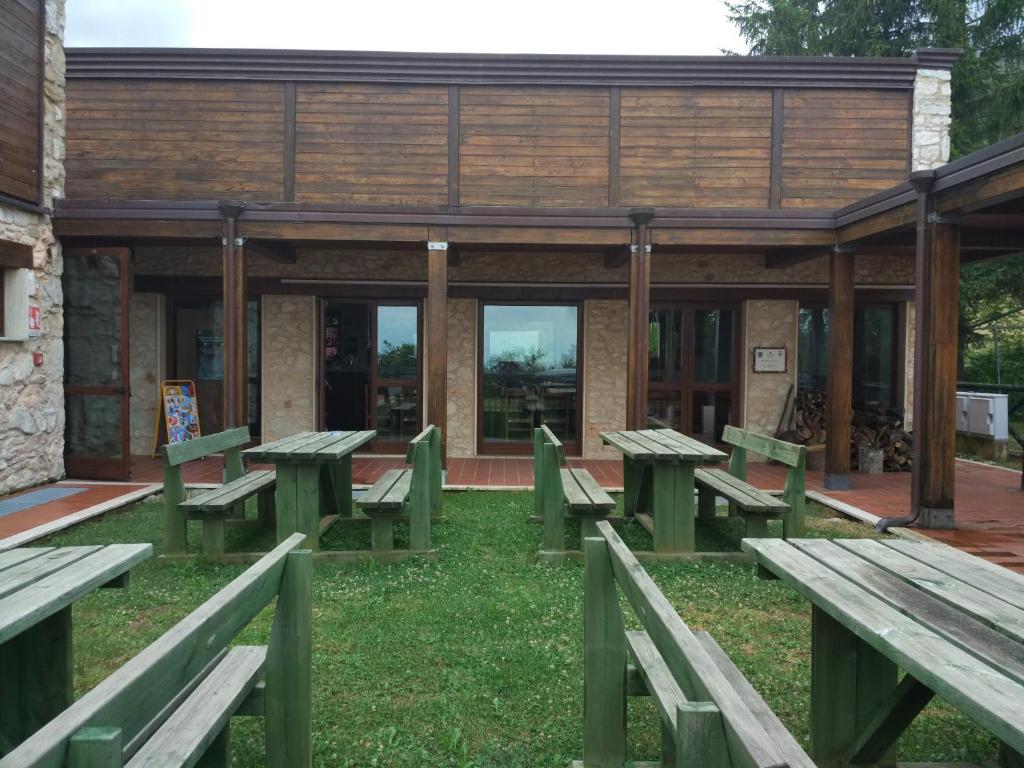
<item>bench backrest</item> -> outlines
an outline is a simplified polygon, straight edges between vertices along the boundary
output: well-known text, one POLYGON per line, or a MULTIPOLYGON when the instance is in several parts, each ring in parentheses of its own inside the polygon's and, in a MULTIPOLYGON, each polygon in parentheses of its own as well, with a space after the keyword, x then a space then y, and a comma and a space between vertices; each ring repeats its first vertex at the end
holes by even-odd
POLYGON ((294 534, 81 698, 0 761, 1 768, 64 768, 70 740, 84 727, 120 728, 125 762, 171 713, 171 705, 199 674, 210 668, 244 627, 277 597, 276 611, 270 633, 265 670, 268 766, 304 768, 311 764, 311 735, 307 724, 311 703, 312 553, 300 549, 305 535, 294 534))
POLYGON ((430 549, 430 518, 440 515, 442 487, 441 430, 433 425, 428 425, 422 432, 410 441, 406 455, 406 462, 411 465, 413 474, 410 491, 410 543, 412 549, 430 549))
MULTIPOLYGON (((567 464, 563 444, 545 424, 534 429, 534 515, 543 516, 543 497, 545 493, 556 494, 563 494, 562 490, 559 469, 567 464)), ((560 505, 563 498, 556 502, 560 505)))
POLYGON ((171 466, 177 466, 190 461, 223 452, 226 460, 229 454, 238 455, 240 448, 250 441, 250 435, 248 425, 204 436, 179 443, 166 444, 161 447, 165 463, 171 466))
MULTIPOLYGON (((627 649, 624 625, 617 587, 626 598, 692 708, 687 711, 706 728, 708 717, 714 721, 710 727, 721 738, 705 740, 708 751, 699 765, 725 765, 763 768, 788 765, 787 759, 681 617, 606 520, 597 523, 599 537, 585 538, 584 677, 584 762, 588 756, 588 745, 598 756, 609 749, 610 740, 620 741, 624 751, 625 727, 621 697, 625 695, 627 649)), ((687 721, 681 708, 677 723, 679 729, 694 728, 694 720, 687 721)))
POLYGON ((786 520, 786 528, 784 534, 786 538, 803 536, 805 530, 804 513, 806 489, 805 485, 806 447, 731 426, 725 426, 722 441, 733 446, 729 469, 731 475, 743 480, 747 479, 747 452, 751 451, 783 464, 788 467, 783 499, 791 508, 786 520))

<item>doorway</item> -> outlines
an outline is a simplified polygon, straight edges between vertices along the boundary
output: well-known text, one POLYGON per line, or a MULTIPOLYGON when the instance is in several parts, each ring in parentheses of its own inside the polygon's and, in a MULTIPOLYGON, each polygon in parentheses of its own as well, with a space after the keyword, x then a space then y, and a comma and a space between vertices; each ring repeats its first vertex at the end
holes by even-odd
POLYGON ((405 451, 408 441, 421 431, 422 394, 421 313, 418 303, 324 299, 322 303, 321 388, 321 426, 327 430, 377 430, 378 436, 371 446, 375 452, 400 453, 405 451))
POLYGON ((654 306, 649 313, 648 421, 650 427, 675 429, 705 442, 719 442, 725 426, 731 422, 737 406, 737 381, 741 365, 739 358, 739 308, 733 305, 666 304, 654 306))
POLYGON ((128 322, 128 285, 127 276, 129 248, 106 248, 102 249, 65 249, 62 283, 64 306, 65 465, 68 476, 78 479, 128 480, 130 476, 128 322))

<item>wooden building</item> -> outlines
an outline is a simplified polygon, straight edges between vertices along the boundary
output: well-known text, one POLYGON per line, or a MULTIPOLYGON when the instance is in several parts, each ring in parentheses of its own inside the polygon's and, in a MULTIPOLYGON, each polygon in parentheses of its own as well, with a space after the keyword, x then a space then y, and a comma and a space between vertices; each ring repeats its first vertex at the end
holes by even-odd
MULTIPOLYGON (((941 472, 923 459, 920 506, 934 525, 951 509, 952 458, 938 404, 955 388, 956 232, 941 171, 910 177, 941 154, 948 117, 948 72, 958 52, 928 49, 906 59, 546 56, 143 49, 67 50, 66 190, 53 215, 64 249, 66 307, 68 359, 95 359, 97 334, 81 332, 96 296, 82 296, 86 273, 110 276, 108 301, 122 312, 112 354, 84 376, 110 396, 68 411, 68 449, 98 473, 124 474, 129 454, 151 451, 159 380, 196 379, 205 432, 248 422, 264 440, 304 429, 376 428, 378 451, 393 452, 427 422, 443 427, 447 457, 528 453, 532 426, 546 422, 578 456, 605 457, 598 432, 656 421, 712 440, 727 422, 772 434, 796 391, 827 388, 830 424, 827 477, 834 488, 849 484, 849 415, 852 407, 877 404, 914 414, 914 427, 942 444, 941 472), (93 451, 101 409, 112 412, 109 444, 93 451)), ((997 237, 979 239, 979 256, 1009 250, 997 237)))

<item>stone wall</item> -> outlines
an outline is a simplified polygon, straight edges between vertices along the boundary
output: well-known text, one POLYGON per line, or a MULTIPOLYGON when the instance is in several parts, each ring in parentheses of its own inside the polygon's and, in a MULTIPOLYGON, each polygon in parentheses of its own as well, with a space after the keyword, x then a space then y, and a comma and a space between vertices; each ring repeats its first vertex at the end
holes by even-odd
POLYGON ((265 443, 300 431, 317 429, 316 323, 317 301, 314 296, 290 296, 268 295, 262 297, 261 326, 262 392, 262 438, 265 443))
POLYGON ((913 134, 912 171, 933 169, 947 162, 950 154, 951 88, 951 72, 944 70, 919 69, 916 74, 913 98, 913 134))
POLYGON ((456 458, 473 457, 476 453, 477 356, 477 332, 478 302, 473 299, 449 299, 448 311, 447 394, 447 448, 449 457, 456 458))
POLYGON ((628 333, 628 302, 615 300, 591 300, 584 303, 583 442, 583 454, 585 458, 621 458, 621 453, 601 444, 599 432, 625 429, 626 410, 628 333))
POLYGON ((165 360, 164 303, 161 294, 132 293, 129 302, 129 320, 130 416, 131 454, 136 455, 149 455, 153 452, 154 429, 160 407, 158 390, 163 374, 165 360))
POLYGON ((799 304, 795 301, 776 301, 752 300, 744 303, 744 349, 743 362, 745 398, 743 424, 746 429, 759 433, 773 435, 779 422, 791 385, 795 389, 798 368, 797 349, 799 304), (752 362, 755 347, 784 347, 787 352, 787 373, 754 373, 752 362))
MULTIPOLYGON (((33 265, 25 282, 30 304, 40 306, 43 332, 38 338, 0 340, 0 495, 62 477, 64 473, 63 456, 64 411, 63 406, 63 327, 61 275, 63 266, 60 244, 54 238, 49 217, 0 204, 0 239, 32 245, 33 265), (41 365, 34 365, 33 353, 42 354, 41 365)), ((64 57, 62 44, 64 25, 64 0, 46 0, 46 19, 44 105, 44 206, 51 207, 54 198, 62 196, 64 187, 64 57)))

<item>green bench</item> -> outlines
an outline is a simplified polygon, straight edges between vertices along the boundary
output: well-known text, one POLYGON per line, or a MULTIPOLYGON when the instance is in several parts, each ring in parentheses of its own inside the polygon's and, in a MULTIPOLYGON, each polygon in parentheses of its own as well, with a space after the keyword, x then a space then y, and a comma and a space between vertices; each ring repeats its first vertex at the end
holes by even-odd
POLYGON ((535 512, 543 521, 543 547, 539 554, 541 560, 556 560, 565 556, 565 522, 567 518, 581 520, 581 536, 593 535, 595 522, 608 516, 615 508, 615 502, 585 469, 568 467, 562 444, 546 425, 534 430, 534 494, 535 512))
POLYGON ((806 448, 731 426, 725 426, 722 441, 733 446, 728 470, 715 468, 700 468, 695 471, 695 482, 698 492, 698 518, 713 518, 716 514, 716 496, 724 497, 729 503, 729 515, 743 517, 746 524, 746 536, 752 538, 766 537, 768 520, 782 518, 784 522, 784 538, 802 536, 804 532, 805 476, 806 448), (747 451, 752 451, 788 466, 785 489, 781 499, 747 483, 747 451))
POLYGON ((162 446, 164 469, 165 546, 167 555, 180 555, 186 553, 187 521, 192 520, 200 521, 202 525, 202 549, 206 555, 221 555, 224 551, 224 535, 225 521, 232 519, 244 519, 244 506, 247 499, 254 496, 258 498, 258 520, 268 528, 273 524, 274 506, 275 473, 271 470, 246 472, 239 450, 250 441, 249 427, 241 427, 183 442, 162 446), (196 493, 187 498, 181 465, 219 453, 223 454, 226 481, 223 485, 196 493))
POLYGON ((440 516, 442 483, 440 450, 441 440, 440 429, 431 425, 410 441, 405 460, 412 468, 388 470, 363 494, 356 500, 356 505, 371 521, 371 548, 378 556, 394 552, 394 522, 397 517, 407 516, 409 520, 409 552, 431 553, 431 520, 440 516))
POLYGON ((295 534, 276 548, 0 760, 1 768, 192 768, 226 768, 230 763, 230 723, 233 716, 256 716, 264 718, 266 763, 271 768, 308 768, 312 763, 311 711, 312 595, 312 553, 300 549, 304 535, 295 534), (267 646, 228 646, 231 641, 276 598, 276 608, 267 646))
POLYGON ((649 768, 664 766, 715 768, 814 768, 814 763, 711 636, 706 633, 691 631, 607 521, 596 523, 597 536, 585 538, 584 605, 584 707, 583 760, 572 763, 573 768, 587 766, 649 768), (660 716, 662 753, 661 762, 627 761, 626 736, 627 696, 650 696, 660 716), (626 632, 618 592, 621 590, 643 628, 626 632))

